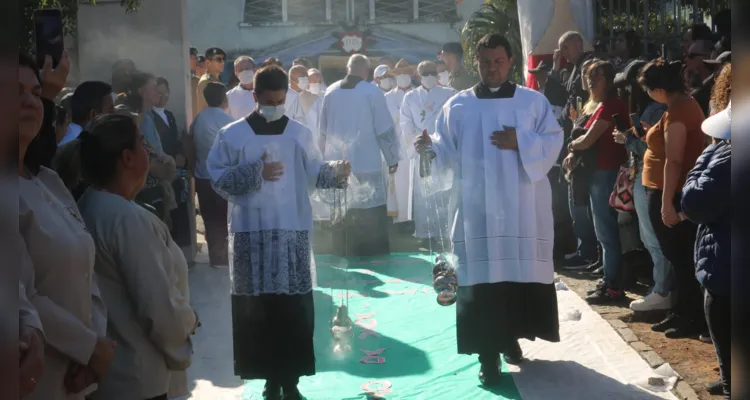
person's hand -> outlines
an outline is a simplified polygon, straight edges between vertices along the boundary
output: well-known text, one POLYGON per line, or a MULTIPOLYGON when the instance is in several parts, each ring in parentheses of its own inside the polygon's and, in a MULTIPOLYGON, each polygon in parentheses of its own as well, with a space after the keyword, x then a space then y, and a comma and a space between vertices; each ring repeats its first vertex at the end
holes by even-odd
POLYGON ((72 362, 69 366, 64 379, 65 386, 69 394, 78 394, 90 386, 97 382, 97 376, 93 371, 86 367, 72 362))
POLYGON ((553 53, 553 70, 558 71, 561 69, 561 64, 562 54, 560 50, 561 49, 555 49, 553 53))
POLYGON ((573 154, 568 154, 565 158, 562 163, 562 166, 564 170, 569 171, 572 169, 573 165, 573 154))
POLYGON ((262 176, 265 181, 269 181, 273 182, 278 181, 284 172, 284 165, 280 162, 271 162, 267 161, 268 157, 268 153, 264 153, 262 160, 264 164, 263 169, 262 176))
POLYGON ((663 202, 661 210, 663 224, 668 227, 672 227, 680 223, 681 221, 679 216, 675 209, 674 205, 669 202, 663 202))
POLYGON ((622 132, 616 129, 614 129, 612 134, 615 142, 619 144, 625 144, 628 134, 622 132))
POLYGON ((569 107, 569 117, 572 122, 575 122, 578 118, 578 110, 571 104, 569 107))
POLYGON ((503 131, 494 131, 490 138, 491 139, 491 143, 500 149, 511 150, 518 150, 518 145, 516 132, 515 127, 503 126, 503 131))
POLYGON ((415 139, 414 144, 416 152, 421 155, 428 147, 432 146, 432 141, 430 137, 425 129, 422 134, 415 139))
POLYGON ((114 351, 117 345, 114 341, 105 337, 103 337, 98 339, 91 357, 87 366, 95 375, 97 379, 100 379, 106 375, 111 365, 115 355, 114 351))
POLYGON ((643 121, 641 121, 641 126, 643 127, 644 131, 644 132, 648 132, 651 129, 652 125, 650 125, 643 121))
POLYGON ((70 68, 70 62, 67 50, 64 50, 60 60, 57 66, 57 68, 53 69, 53 61, 51 56, 47 55, 41 72, 42 97, 52 101, 54 101, 57 96, 65 86, 70 68))
POLYGON ((34 328, 30 327, 25 327, 19 338, 19 348, 20 352, 19 367, 19 390, 22 397, 34 391, 37 381, 41 378, 44 368, 44 343, 41 332, 34 328))

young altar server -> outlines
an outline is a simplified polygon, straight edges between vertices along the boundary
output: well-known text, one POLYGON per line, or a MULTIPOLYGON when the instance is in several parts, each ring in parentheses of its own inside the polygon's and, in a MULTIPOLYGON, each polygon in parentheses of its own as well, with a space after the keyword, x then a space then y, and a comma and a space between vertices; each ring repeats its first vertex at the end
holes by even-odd
MULTIPOLYGON (((420 181, 419 168, 419 158, 411 146, 406 146, 426 130, 429 135, 434 133, 438 115, 443 106, 456 92, 452 88, 438 86, 437 67, 433 61, 423 61, 416 67, 421 85, 405 94, 399 118, 403 143, 408 153, 409 164, 404 164, 402 170, 409 171, 405 174, 396 173, 396 186, 397 202, 399 209, 396 221, 414 220, 416 229, 415 237, 422 240, 438 238, 448 234, 448 222, 450 194, 446 189, 445 182, 434 181, 429 188, 424 181, 420 181)), ((440 242, 440 249, 447 244, 440 242)))
POLYGON ((433 156, 435 168, 450 167, 454 172, 454 185, 459 193, 458 206, 452 239, 457 260, 458 293, 457 308, 457 345, 459 354, 478 354, 481 366, 479 378, 484 385, 495 385, 500 380, 499 353, 503 353, 505 361, 514 365, 524 359, 517 339, 541 339, 553 342, 560 341, 556 293, 553 281, 553 222, 550 185, 547 174, 556 161, 563 143, 563 132, 556 121, 549 102, 542 94, 507 80, 513 60, 509 40, 498 34, 489 34, 477 42, 477 58, 481 82, 472 88, 462 91, 447 102, 438 118, 435 141, 421 135, 415 142, 416 151, 426 157, 433 156))
POLYGON ((268 66, 259 70, 254 77, 254 93, 258 107, 252 114, 223 128, 209 154, 207 165, 215 190, 229 201, 229 239, 235 373, 243 379, 266 379, 264 398, 290 400, 302 398, 297 389, 298 377, 316 374, 313 344, 314 313, 312 289, 314 264, 310 242, 312 219, 309 192, 312 188, 343 188, 351 170, 348 161, 324 161, 309 129, 285 115, 285 102, 288 89, 288 75, 278 66, 268 66))

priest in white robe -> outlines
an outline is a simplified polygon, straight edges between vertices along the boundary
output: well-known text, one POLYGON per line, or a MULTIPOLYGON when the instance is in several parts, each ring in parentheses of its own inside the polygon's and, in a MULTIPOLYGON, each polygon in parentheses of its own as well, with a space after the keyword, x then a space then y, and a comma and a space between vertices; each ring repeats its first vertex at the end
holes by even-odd
POLYGON ((245 56, 240 56, 235 60, 234 65, 235 72, 240 82, 237 86, 227 92, 228 108, 227 112, 232 118, 237 119, 244 118, 255 110, 256 106, 255 100, 253 94, 253 80, 256 67, 255 61, 251 57, 245 56))
POLYGON ((321 146, 326 160, 346 159, 351 161, 353 174, 346 196, 346 213, 342 225, 334 228, 334 233, 341 235, 334 238, 334 242, 346 247, 333 250, 337 254, 347 256, 372 256, 390 254, 390 249, 388 233, 390 221, 387 215, 385 178, 383 168, 384 159, 391 174, 397 171, 400 158, 400 143, 382 91, 366 81, 370 71, 369 58, 359 54, 352 55, 347 64, 347 76, 329 87, 323 99, 320 121, 321 146))
POLYGON ((397 222, 415 220, 415 237, 421 240, 431 240, 438 245, 439 252, 449 247, 445 240, 448 235, 450 208, 450 182, 444 182, 445 175, 435 176, 431 179, 420 180, 419 171, 419 157, 410 145, 417 137, 425 132, 429 135, 434 133, 438 115, 443 106, 456 92, 450 88, 438 86, 437 67, 433 61, 424 61, 418 65, 417 70, 421 86, 406 93, 400 111, 400 122, 402 143, 407 152, 402 168, 406 173, 396 175, 396 190, 398 209, 397 222))
POLYGON ((297 387, 300 376, 315 375, 315 360, 313 340, 314 320, 313 288, 314 284, 314 263, 311 244, 312 219, 309 192, 312 188, 344 188, 351 168, 347 161, 325 162, 308 128, 285 115, 285 102, 288 89, 288 77, 281 68, 271 65, 258 71, 255 77, 254 91, 258 107, 253 113, 222 128, 209 154, 207 165, 215 190, 229 201, 229 237, 235 374, 246 380, 265 379, 264 398, 302 399, 297 387))
POLYGON ((454 171, 454 184, 459 195, 452 237, 458 281, 457 304, 457 345, 459 354, 478 354, 480 362, 480 381, 487 386, 500 382, 500 352, 508 363, 517 364, 524 358, 517 339, 560 341, 553 263, 553 222, 550 185, 547 174, 556 161, 563 143, 563 133, 555 118, 548 100, 540 93, 508 81, 512 60, 510 43, 500 34, 489 34, 477 42, 477 58, 481 82, 474 87, 460 92, 445 104, 438 119, 435 139, 421 135, 415 142, 415 147, 422 157, 434 157, 431 164, 438 169, 449 168, 454 171))

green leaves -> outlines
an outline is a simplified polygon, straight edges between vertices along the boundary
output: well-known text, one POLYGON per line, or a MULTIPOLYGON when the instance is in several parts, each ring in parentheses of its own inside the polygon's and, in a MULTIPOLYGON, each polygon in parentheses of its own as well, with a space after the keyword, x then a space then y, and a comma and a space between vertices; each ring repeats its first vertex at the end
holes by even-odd
POLYGON ((525 80, 523 66, 525 57, 522 50, 516 0, 486 0, 485 4, 471 16, 461 31, 462 43, 464 51, 464 62, 467 69, 472 75, 477 76, 476 53, 475 44, 484 36, 491 33, 499 33, 504 35, 510 42, 514 58, 514 65, 511 72, 511 79, 519 84, 524 84, 525 80))

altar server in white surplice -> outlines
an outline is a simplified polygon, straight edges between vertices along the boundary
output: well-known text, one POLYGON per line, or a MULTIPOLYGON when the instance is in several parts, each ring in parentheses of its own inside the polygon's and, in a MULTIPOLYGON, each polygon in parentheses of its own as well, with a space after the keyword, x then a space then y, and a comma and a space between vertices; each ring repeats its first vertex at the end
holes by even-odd
POLYGON ((553 281, 553 222, 550 185, 547 174, 556 161, 563 143, 563 133, 555 118, 549 102, 542 94, 507 81, 513 58, 509 41, 499 34, 489 34, 477 42, 477 58, 481 82, 474 87, 460 92, 445 104, 438 119, 435 139, 421 135, 415 142, 416 149, 424 157, 434 156, 433 169, 451 168, 454 173, 454 183, 459 195, 452 239, 457 260, 458 293, 457 308, 457 346, 459 354, 479 354, 481 383, 493 386, 500 381, 499 353, 503 353, 506 362, 516 364, 524 359, 517 339, 541 339, 553 342, 560 341, 556 293, 553 281))
POLYGON ((352 164, 353 177, 347 190, 347 212, 343 222, 343 229, 334 230, 347 236, 335 239, 334 243, 346 244, 346 248, 334 249, 334 253, 341 255, 360 256, 372 256, 390 253, 388 233, 389 219, 387 215, 384 159, 391 174, 396 173, 400 156, 400 140, 397 136, 382 90, 366 81, 370 71, 369 58, 359 54, 352 55, 347 64, 348 76, 329 87, 324 97, 320 120, 321 145, 326 160, 349 159, 352 164))
POLYGON ((314 263, 311 244, 312 216, 309 191, 313 188, 342 188, 351 168, 346 161, 324 162, 309 129, 284 114, 289 78, 281 68, 271 65, 261 69, 255 74, 254 91, 258 108, 248 116, 222 128, 209 155, 207 165, 215 189, 229 201, 229 237, 235 374, 246 380, 266 379, 264 398, 286 398, 301 398, 297 388, 299 377, 315 375, 315 359, 313 343, 314 313, 313 295, 314 277, 314 263))
MULTIPOLYGON (((417 66, 417 73, 421 81, 421 86, 406 93, 400 112, 401 135, 409 164, 402 162, 402 170, 408 170, 406 176, 397 176, 396 187, 399 210, 396 222, 414 220, 416 229, 415 236, 420 239, 437 238, 448 235, 449 193, 450 182, 437 182, 419 179, 419 159, 412 146, 406 146, 425 131, 430 135, 434 133, 438 115, 446 101, 456 93, 453 89, 437 86, 437 67, 433 61, 424 61, 417 66)), ((435 181, 443 176, 435 176, 435 181)), ((441 242, 441 248, 447 244, 441 242)))

